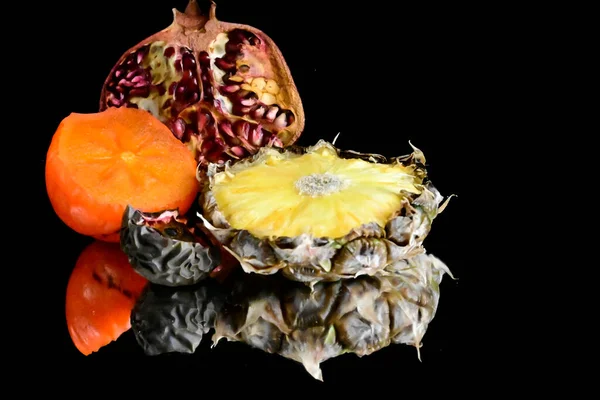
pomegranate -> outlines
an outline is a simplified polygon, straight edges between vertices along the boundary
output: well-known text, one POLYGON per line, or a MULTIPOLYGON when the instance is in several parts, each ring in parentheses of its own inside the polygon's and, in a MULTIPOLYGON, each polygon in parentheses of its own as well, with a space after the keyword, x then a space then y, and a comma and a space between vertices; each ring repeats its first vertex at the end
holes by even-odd
POLYGON ((283 147, 293 144, 301 134, 304 127, 304 112, 300 97, 288 67, 278 47, 266 34, 250 26, 218 21, 215 14, 216 4, 212 1, 208 15, 202 12, 195 0, 190 0, 184 14, 173 8, 174 20, 169 27, 149 37, 127 51, 113 67, 102 88, 100 110, 110 107, 133 107, 146 110, 168 126, 176 137, 187 144, 201 165, 208 163, 222 163, 255 154, 262 145, 283 147))

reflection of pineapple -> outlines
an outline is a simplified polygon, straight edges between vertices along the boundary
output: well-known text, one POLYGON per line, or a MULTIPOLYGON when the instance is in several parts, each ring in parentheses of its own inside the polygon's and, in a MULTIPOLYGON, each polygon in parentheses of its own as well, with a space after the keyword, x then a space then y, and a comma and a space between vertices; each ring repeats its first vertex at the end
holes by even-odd
POLYGON ((408 344, 419 348, 428 325, 435 316, 440 296, 439 285, 444 274, 449 272, 446 266, 434 256, 422 254, 413 258, 396 262, 374 277, 362 277, 330 283, 316 283, 312 290, 303 285, 272 284, 253 292, 247 281, 241 280, 232 298, 216 316, 213 340, 215 344, 222 338, 233 341, 241 341, 253 347, 300 362, 314 378, 322 380, 320 362, 347 353, 353 353, 359 356, 367 355, 391 344, 408 344))
POLYGON ((263 148, 257 155, 228 166, 211 165, 206 177, 201 177, 204 183, 201 199, 204 222, 241 263, 245 271, 269 274, 282 270, 288 278, 311 283, 321 280, 330 281, 367 274, 372 275, 393 262, 413 256, 423 251, 421 244, 429 231, 432 221, 440 211, 441 195, 427 182, 423 153, 416 149, 411 155, 387 160, 383 156, 338 150, 332 144, 322 141, 309 148, 292 147, 282 150, 263 148))

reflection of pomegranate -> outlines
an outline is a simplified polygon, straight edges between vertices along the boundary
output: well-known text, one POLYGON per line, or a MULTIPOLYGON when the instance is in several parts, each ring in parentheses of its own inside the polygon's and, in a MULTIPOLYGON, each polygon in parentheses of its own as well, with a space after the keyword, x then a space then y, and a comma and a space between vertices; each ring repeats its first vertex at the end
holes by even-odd
POLYGON ((147 110, 167 125, 178 138, 189 145, 199 162, 222 162, 254 154, 259 147, 267 145, 286 146, 296 142, 304 127, 304 113, 302 104, 288 67, 276 44, 262 32, 249 26, 218 21, 215 15, 216 4, 212 3, 208 17, 202 14, 195 0, 190 0, 184 14, 174 9, 174 22, 168 27, 144 40, 125 53, 113 68, 105 82, 101 95, 100 108, 128 106, 147 110))

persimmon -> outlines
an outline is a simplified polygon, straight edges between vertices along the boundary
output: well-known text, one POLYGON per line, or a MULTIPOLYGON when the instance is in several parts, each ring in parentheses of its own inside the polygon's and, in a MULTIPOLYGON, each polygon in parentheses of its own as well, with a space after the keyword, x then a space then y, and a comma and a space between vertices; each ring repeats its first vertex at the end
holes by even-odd
POLYGON ((76 348, 86 356, 115 340, 131 328, 130 315, 136 301, 147 284, 147 280, 136 272, 129 263, 127 257, 118 244, 101 241, 94 241, 83 250, 78 259, 69 279, 66 294, 66 320, 70 336, 76 348))
POLYGON ((178 140, 162 122, 146 111, 132 108, 113 108, 97 113, 72 113, 61 121, 52 138, 47 154, 45 176, 47 192, 53 208, 58 216, 65 224, 78 233, 106 241, 117 242, 123 213, 127 205, 148 212, 154 212, 166 209, 177 209, 183 214, 192 206, 200 187, 196 175, 196 162, 192 153, 185 144, 178 140))

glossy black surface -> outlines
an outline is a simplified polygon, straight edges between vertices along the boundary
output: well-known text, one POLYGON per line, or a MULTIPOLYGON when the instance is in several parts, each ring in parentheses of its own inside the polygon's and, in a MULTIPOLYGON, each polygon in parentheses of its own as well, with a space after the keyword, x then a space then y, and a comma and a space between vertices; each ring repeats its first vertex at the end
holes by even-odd
POLYGON ((409 140, 426 154, 430 178, 443 195, 459 195, 437 219, 425 244, 428 251, 444 261, 458 280, 443 279, 439 309, 423 340, 420 363, 413 347, 395 344, 362 359, 348 354, 328 361, 322 366, 325 384, 315 381, 295 362, 236 343, 224 343, 211 350, 209 340, 201 344, 194 355, 145 356, 131 331, 90 357, 81 356, 70 340, 64 319, 64 295, 69 275, 81 250, 92 240, 72 232, 55 216, 45 193, 43 174, 45 152, 58 123, 71 112, 97 112, 101 87, 112 66, 125 50, 172 22, 171 8, 185 9, 186 1, 159 2, 156 6, 133 1, 102 2, 83 8, 76 4, 54 3, 41 6, 40 15, 51 10, 54 16, 41 19, 39 31, 45 38, 45 46, 39 50, 45 60, 40 75, 52 78, 39 84, 53 88, 44 106, 47 115, 36 132, 40 146, 37 150, 39 217, 44 223, 46 263, 44 274, 46 328, 43 363, 50 366, 59 358, 65 377, 75 374, 83 385, 101 375, 163 377, 168 374, 196 376, 200 385, 210 379, 212 385, 249 385, 254 388, 276 385, 281 381, 302 388, 379 387, 403 382, 412 387, 432 385, 439 379, 456 387, 467 387, 472 379, 486 379, 487 371, 477 365, 487 365, 495 353, 494 343, 481 347, 490 331, 482 322, 487 300, 480 296, 483 290, 481 252, 477 244, 483 240, 479 226, 487 227, 486 216, 482 214, 478 189, 487 185, 477 164, 498 136, 497 128, 484 119, 488 112, 481 98, 489 78, 479 70, 488 60, 483 58, 486 42, 476 34, 482 28, 459 9, 436 5, 401 6, 393 12, 385 2, 356 5, 340 2, 218 2, 217 15, 221 20, 251 24, 268 34, 280 47, 302 97, 306 115, 306 128, 298 144, 311 145, 319 139, 332 140, 341 131, 337 146, 391 156, 410 153, 409 140))

